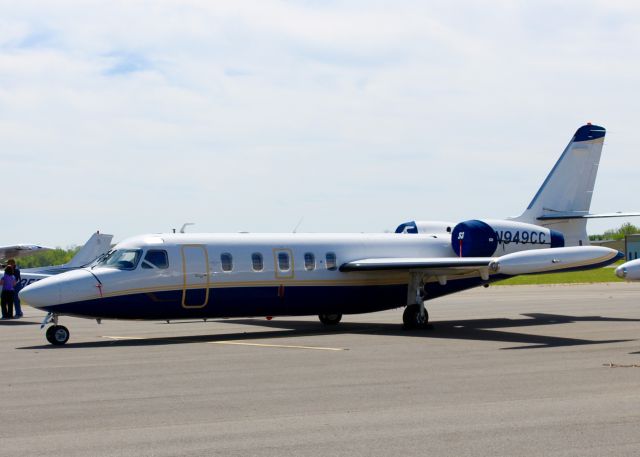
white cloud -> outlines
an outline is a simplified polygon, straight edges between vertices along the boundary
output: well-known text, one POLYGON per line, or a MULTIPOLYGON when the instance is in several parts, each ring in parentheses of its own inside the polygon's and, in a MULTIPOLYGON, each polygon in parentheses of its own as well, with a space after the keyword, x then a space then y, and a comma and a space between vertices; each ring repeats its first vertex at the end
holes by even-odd
POLYGON ((578 125, 590 120, 610 128, 592 208, 597 211, 636 209, 632 199, 619 193, 621 182, 633 196, 638 157, 634 123, 638 102, 640 8, 633 2, 470 2, 305 2, 255 1, 59 2, 51 3, 20 1, 0 5, 0 150, 16 171, 5 175, 11 184, 19 183, 19 205, 3 236, 6 242, 27 241, 63 245, 82 242, 94 229, 115 233, 118 238, 143 232, 166 230, 189 219, 201 230, 290 230, 303 215, 302 231, 379 231, 411 218, 463 220, 471 217, 516 215, 526 205, 578 125))

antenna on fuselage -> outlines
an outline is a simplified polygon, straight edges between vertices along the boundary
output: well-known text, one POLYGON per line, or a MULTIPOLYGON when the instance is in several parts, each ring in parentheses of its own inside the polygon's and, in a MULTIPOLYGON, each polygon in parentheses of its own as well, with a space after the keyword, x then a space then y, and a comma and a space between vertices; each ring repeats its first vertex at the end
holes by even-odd
POLYGON ((187 226, 195 225, 195 223, 192 223, 188 222, 183 224, 180 230, 180 233, 185 233, 185 230, 187 226))
POLYGON ((297 230, 303 221, 304 219, 304 217, 301 217, 297 224, 294 228, 292 232, 292 233, 296 233, 297 230))

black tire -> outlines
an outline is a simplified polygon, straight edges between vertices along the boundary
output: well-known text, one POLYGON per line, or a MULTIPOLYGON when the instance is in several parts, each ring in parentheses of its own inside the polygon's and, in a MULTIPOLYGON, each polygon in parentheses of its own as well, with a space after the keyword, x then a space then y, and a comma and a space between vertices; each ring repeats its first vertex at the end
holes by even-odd
POLYGON ((54 345, 64 345, 68 341, 70 334, 69 330, 65 327, 61 325, 52 325, 47 329, 46 333, 46 337, 48 342, 54 345))
POLYGON ((321 314, 318 316, 321 323, 328 326, 331 325, 337 325, 341 320, 342 316, 343 315, 338 313, 334 313, 332 314, 321 314))
POLYGON ((413 304, 407 306, 404 311, 403 316, 403 327, 406 329, 422 329, 428 327, 429 317, 427 310, 425 309, 425 316, 424 322, 420 322, 419 307, 417 304, 413 304))
POLYGON ((56 326, 51 326, 47 328, 46 333, 46 338, 49 343, 53 344, 53 335, 54 327, 56 326))

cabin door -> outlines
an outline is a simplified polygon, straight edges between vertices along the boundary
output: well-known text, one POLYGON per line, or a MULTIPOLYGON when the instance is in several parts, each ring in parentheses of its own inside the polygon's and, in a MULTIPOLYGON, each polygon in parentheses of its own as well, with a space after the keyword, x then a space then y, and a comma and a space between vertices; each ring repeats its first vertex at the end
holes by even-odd
POLYGON ((209 280, 210 276, 208 256, 205 246, 201 245, 184 245, 182 249, 183 292, 182 299, 182 306, 185 308, 202 308, 207 305, 209 297, 209 280))

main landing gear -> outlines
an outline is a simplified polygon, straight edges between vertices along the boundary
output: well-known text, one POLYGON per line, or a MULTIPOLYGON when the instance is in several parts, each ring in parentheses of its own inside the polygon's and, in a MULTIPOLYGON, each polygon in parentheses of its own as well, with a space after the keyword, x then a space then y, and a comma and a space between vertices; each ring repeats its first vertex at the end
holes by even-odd
POLYGON ((64 345, 68 341, 70 334, 69 330, 64 326, 58 324, 58 315, 53 313, 49 313, 43 321, 41 325, 41 329, 52 321, 54 325, 51 325, 46 331, 46 338, 48 342, 54 345, 64 345))
POLYGON ((423 274, 421 273, 412 272, 410 275, 410 279, 407 297, 407 305, 403 314, 403 328, 408 329, 424 329, 429 328, 429 316, 424 304, 424 297, 423 292, 424 288, 423 279, 423 274))
POLYGON ((430 327, 428 323, 429 318, 427 310, 422 305, 424 314, 421 314, 420 306, 417 304, 413 304, 407 306, 404 311, 403 316, 403 328, 408 329, 422 329, 430 327))
POLYGON ((342 316, 343 315, 338 313, 335 313, 331 314, 321 314, 318 316, 321 323, 327 326, 337 325, 341 320, 342 316))

